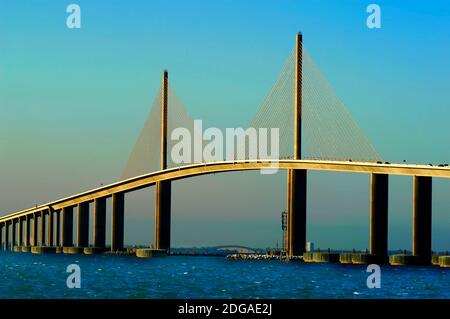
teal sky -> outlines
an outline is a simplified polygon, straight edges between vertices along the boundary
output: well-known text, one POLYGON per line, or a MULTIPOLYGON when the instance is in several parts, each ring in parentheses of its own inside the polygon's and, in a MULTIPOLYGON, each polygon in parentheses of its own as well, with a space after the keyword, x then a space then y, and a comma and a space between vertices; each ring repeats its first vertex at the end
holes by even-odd
MULTIPOLYGON (((171 83, 193 116, 204 121, 206 126, 233 127, 246 124, 253 116, 271 86, 293 46, 295 32, 303 31, 305 45, 333 87, 384 158, 390 162, 450 163, 450 137, 448 123, 450 116, 450 4, 446 1, 373 1, 381 6, 382 29, 367 29, 367 1, 75 1, 81 8, 81 29, 67 29, 66 24, 68 1, 0 1, 0 215, 116 180, 120 175, 149 110, 153 98, 159 87, 163 68, 168 68, 171 83)), ((262 177, 255 173, 233 174, 203 177, 177 182, 174 188, 173 239, 174 245, 245 244, 264 247, 275 244, 280 237, 279 214, 285 204, 285 175, 262 177)), ((368 244, 368 175, 310 173, 308 238, 322 247, 347 248, 366 248, 368 244)), ((390 248, 409 248, 411 232, 411 179, 393 176, 390 188, 390 248)), ((126 242, 147 242, 152 236, 153 192, 141 191, 128 197, 126 242)), ((450 241, 450 181, 436 180, 434 184, 433 249, 447 249, 450 241)))

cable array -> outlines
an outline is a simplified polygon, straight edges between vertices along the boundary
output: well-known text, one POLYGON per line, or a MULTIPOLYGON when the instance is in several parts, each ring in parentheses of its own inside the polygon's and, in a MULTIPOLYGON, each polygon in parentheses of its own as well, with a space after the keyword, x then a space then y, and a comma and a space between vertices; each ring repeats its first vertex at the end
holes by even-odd
MULTIPOLYGON (((339 98, 325 78, 307 50, 303 46, 302 67, 302 152, 301 159, 329 160, 380 161, 383 159, 353 118, 345 105, 339 98)), ((270 139, 270 128, 279 128, 279 158, 293 158, 294 128, 294 117, 295 53, 293 49, 271 89, 263 101, 254 117, 249 123, 248 128, 267 128, 269 132, 268 137, 268 149, 271 150, 270 139)), ((161 89, 159 89, 153 101, 150 112, 127 162, 122 178, 126 178, 143 174, 160 169, 161 131, 161 89)), ((173 163, 170 152, 172 148, 178 141, 172 141, 171 136, 173 129, 182 127, 190 132, 192 142, 198 137, 194 136, 194 120, 175 93, 173 87, 169 84, 168 91, 168 167, 173 167, 179 164, 173 163)), ((191 161, 195 163, 194 154, 194 143, 191 143, 191 161)), ((246 153, 248 156, 248 145, 246 145, 246 153)), ((202 140, 203 146, 206 142, 202 140)))

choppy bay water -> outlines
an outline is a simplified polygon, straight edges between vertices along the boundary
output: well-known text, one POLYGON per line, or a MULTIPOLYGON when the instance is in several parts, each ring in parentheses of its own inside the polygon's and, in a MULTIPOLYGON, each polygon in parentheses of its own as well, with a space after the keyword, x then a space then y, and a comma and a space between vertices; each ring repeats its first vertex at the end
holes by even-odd
POLYGON ((399 267, 381 266, 381 289, 368 289, 366 283, 368 274, 365 266, 303 263, 284 263, 276 261, 235 261, 217 257, 191 257, 177 256, 149 259, 139 259, 131 256, 39 255, 2 252, 0 256, 0 298, 450 298, 450 270, 437 267, 399 267), (79 264, 81 271, 81 288, 69 289, 65 283, 69 274, 65 271, 69 264, 79 264))

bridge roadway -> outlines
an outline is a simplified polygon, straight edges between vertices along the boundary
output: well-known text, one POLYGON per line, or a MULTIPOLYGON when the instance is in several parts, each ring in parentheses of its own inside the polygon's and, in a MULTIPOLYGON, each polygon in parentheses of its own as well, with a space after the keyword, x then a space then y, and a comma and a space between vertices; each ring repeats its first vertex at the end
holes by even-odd
POLYGON ((302 160, 287 160, 253 160, 225 161, 194 164, 161 170, 127 179, 111 184, 90 190, 64 198, 0 217, 0 223, 25 216, 35 212, 40 212, 47 209, 57 210, 67 207, 75 206, 81 203, 91 202, 98 198, 110 197, 114 194, 119 193, 126 193, 147 187, 153 185, 159 181, 182 179, 195 176, 232 171, 245 171, 263 169, 273 169, 273 165, 278 165, 278 169, 293 169, 315 171, 328 171, 377 174, 420 176, 443 178, 450 178, 450 168, 427 165, 384 163, 344 161, 302 160))

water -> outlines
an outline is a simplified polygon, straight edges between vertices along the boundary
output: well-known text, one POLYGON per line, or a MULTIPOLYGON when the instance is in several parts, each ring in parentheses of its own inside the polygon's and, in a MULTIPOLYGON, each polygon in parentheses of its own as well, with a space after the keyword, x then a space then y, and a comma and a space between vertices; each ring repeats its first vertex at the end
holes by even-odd
POLYGON ((0 253, 0 298, 450 298, 450 269, 435 267, 381 267, 381 289, 368 289, 366 283, 368 274, 365 266, 303 263, 282 263, 278 261, 241 261, 229 260, 219 257, 195 257, 173 256, 164 258, 140 259, 131 256, 40 255, 13 253, 0 253), (71 264, 78 264, 81 269, 81 289, 69 289, 66 284, 67 276, 66 267, 71 264))

